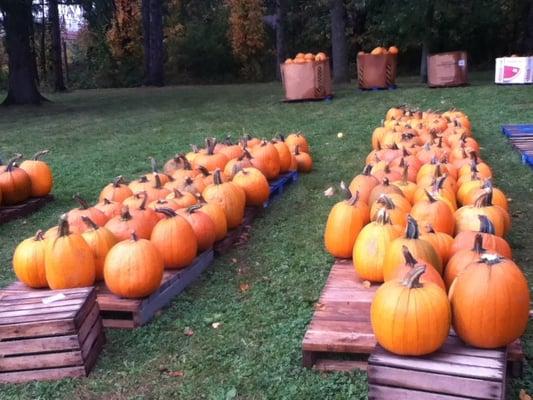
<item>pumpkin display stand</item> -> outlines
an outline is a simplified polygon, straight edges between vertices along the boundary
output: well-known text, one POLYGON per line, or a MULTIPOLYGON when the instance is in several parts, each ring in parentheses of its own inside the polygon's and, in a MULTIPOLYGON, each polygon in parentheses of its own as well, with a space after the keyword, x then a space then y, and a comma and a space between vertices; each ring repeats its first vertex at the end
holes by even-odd
MULTIPOLYGON (((377 343, 370 322, 370 308, 372 300, 379 285, 361 281, 357 275, 351 259, 336 259, 317 304, 315 306, 315 311, 302 342, 302 360, 303 366, 322 371, 349 371, 357 369, 366 370, 368 366, 368 356, 375 351, 377 343)), ((510 372, 519 376, 524 355, 520 341, 517 340, 502 351, 507 357, 510 372)), ((462 358, 461 354, 457 354, 453 358, 449 358, 447 362, 461 365, 469 362, 469 358, 462 358)), ((474 349, 463 344, 457 344, 465 354, 469 351, 485 352, 489 358, 493 351, 474 349)), ((390 398, 413 398, 417 397, 395 397, 390 398)))
POLYGON ((533 124, 516 124, 514 125, 502 125, 502 132, 509 140, 511 144, 521 155, 522 163, 533 167, 533 124))
POLYGON ((463 51, 454 51, 429 55, 427 58, 427 66, 428 76, 427 83, 430 88, 442 87, 448 87, 463 86, 468 84, 468 76, 467 53, 463 51))
POLYGON ((105 337, 96 299, 96 292, 93 287, 53 291, 35 291, 23 290, 19 287, 0 290, 0 383, 17 383, 42 380, 53 380, 71 377, 86 377, 94 365, 105 341, 105 337))
POLYGON ((332 99, 332 87, 331 72, 329 60, 324 61, 313 61, 302 63, 283 64, 280 66, 283 85, 285 90, 285 102, 292 102, 299 101, 332 99))
POLYGON ((384 54, 380 55, 366 54, 357 54, 357 68, 358 84, 360 89, 365 90, 394 89, 396 88, 397 63, 397 55, 393 54, 384 54))
POLYGON ((19 204, 8 206, 0 206, 0 224, 6 223, 6 222, 29 215, 43 207, 46 204, 50 202, 54 199, 53 195, 46 195, 48 196, 30 198, 23 202, 19 204))

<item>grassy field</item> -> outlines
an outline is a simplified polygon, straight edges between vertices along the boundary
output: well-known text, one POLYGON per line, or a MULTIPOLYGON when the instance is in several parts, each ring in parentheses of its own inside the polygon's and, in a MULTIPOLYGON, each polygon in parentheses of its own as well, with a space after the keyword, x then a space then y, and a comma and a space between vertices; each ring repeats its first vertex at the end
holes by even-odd
MULTIPOLYGON (((520 159, 500 133, 500 123, 533 122, 533 87, 497 87, 482 76, 469 87, 442 90, 423 87, 412 80, 401 81, 399 90, 379 92, 359 92, 352 86, 337 87, 335 100, 328 102, 293 104, 280 103, 282 92, 279 84, 177 87, 153 89, 92 90, 49 96, 54 102, 37 108, 12 109, 0 108, 0 155, 4 160, 17 151, 29 155, 45 147, 51 150, 48 160, 54 169, 56 201, 31 217, 0 226, 0 287, 14 279, 11 267, 11 255, 17 243, 41 228, 53 226, 61 212, 74 206, 71 196, 77 192, 94 202, 100 189, 119 173, 133 179, 149 168, 148 156, 153 156, 162 162, 178 151, 185 151, 190 143, 198 143, 207 135, 240 134, 244 131, 268 138, 279 132, 302 130, 309 137, 315 161, 315 172, 302 178, 254 222, 251 240, 245 245, 216 260, 212 269, 173 303, 171 307, 148 326, 134 331, 107 331, 108 341, 94 371, 88 379, 45 383, 0 386, 0 399, 365 399, 367 391, 366 374, 321 374, 301 368, 300 343, 332 262, 322 248, 322 232, 329 209, 336 198, 325 198, 322 191, 343 179, 348 180, 363 168, 363 161, 370 148, 370 134, 390 106, 403 104, 441 110, 456 107, 466 111, 470 116, 485 159, 494 167, 496 184, 512 198, 513 229, 509 237, 517 261, 533 280, 531 232, 533 228, 532 171, 520 163, 520 159), (195 332, 193 336, 183 335, 187 326, 195 332), (211 327, 212 322, 223 323, 217 330, 211 327), (342 139, 337 138, 338 131, 345 133, 342 139)), ((533 392, 533 331, 530 327, 525 340, 528 359, 524 378, 510 382, 511 399, 521 387, 533 392)))

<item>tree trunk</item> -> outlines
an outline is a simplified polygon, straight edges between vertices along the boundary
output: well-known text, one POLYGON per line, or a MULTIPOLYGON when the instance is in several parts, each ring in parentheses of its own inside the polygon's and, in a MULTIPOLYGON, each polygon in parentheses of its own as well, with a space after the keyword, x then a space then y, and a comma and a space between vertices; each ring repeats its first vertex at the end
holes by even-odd
POLYGON ((31 46, 31 25, 33 24, 32 5, 32 0, 19 0, 15 1, 7 0, 0 0, 0 8, 4 13, 4 19, 3 23, 6 35, 6 45, 9 61, 8 93, 3 105, 20 104, 40 104, 44 99, 39 92, 37 86, 36 81, 35 70, 33 66, 31 46))
POLYGON ((281 80, 281 73, 280 66, 284 61, 286 57, 285 29, 286 25, 286 12, 287 14, 286 0, 277 0, 276 3, 276 45, 276 76, 278 80, 281 80))
POLYGON ((527 54, 533 54, 533 0, 528 1, 528 11, 526 15, 526 23, 524 39, 524 52, 527 54))
POLYGON ((64 40, 62 41, 63 57, 64 61, 65 77, 67 84, 69 80, 69 75, 68 58, 66 41, 64 40))
POLYGON ((150 0, 142 0, 141 10, 142 16, 143 37, 144 51, 144 85, 151 85, 150 78, 151 78, 150 73, 150 0))
POLYGON ((427 68, 427 58, 429 53, 428 44, 427 40, 424 40, 422 44, 422 48, 420 64, 420 77, 422 82, 425 83, 427 82, 428 73, 427 68))
POLYGON ((348 59, 347 51, 345 7, 343 0, 331 0, 331 28, 332 48, 333 70, 333 74, 334 82, 349 82, 348 59))
POLYGON ((32 57, 32 66, 34 70, 34 74, 36 78, 36 82, 38 86, 39 84, 39 80, 40 82, 37 64, 37 54, 35 40, 35 27, 32 20, 32 23, 30 27, 30 41, 32 57))
POLYGON ((55 91, 65 91, 66 89, 63 76, 62 61, 61 38, 58 4, 58 0, 49 0, 49 16, 51 28, 52 55, 53 59, 54 85, 55 91))
POLYGON ((45 6, 45 0, 41 0, 42 18, 41 22, 40 49, 40 58, 41 76, 41 80, 45 80, 46 78, 46 29, 45 6))
POLYGON ((164 86, 164 67, 163 63, 164 59, 163 36, 163 32, 162 9, 161 0, 150 0, 150 66, 149 73, 151 86, 164 86))

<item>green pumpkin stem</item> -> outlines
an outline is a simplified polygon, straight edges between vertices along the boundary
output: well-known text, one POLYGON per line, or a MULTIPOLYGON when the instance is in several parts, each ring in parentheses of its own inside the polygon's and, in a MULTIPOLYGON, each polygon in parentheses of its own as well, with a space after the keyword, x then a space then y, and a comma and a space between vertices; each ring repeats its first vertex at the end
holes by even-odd
POLYGON ((406 239, 418 239, 419 237, 419 230, 417 221, 410 215, 407 216, 406 239))
POLYGON ((421 288, 423 286, 420 282, 420 277, 424 274, 426 270, 426 266, 421 264, 415 266, 412 270, 407 273, 402 283, 405 286, 409 289, 417 288, 421 288))
POLYGON ((409 265, 412 268, 414 268, 417 262, 417 261, 413 256, 409 250, 407 246, 403 245, 402 248, 402 252, 405 260, 405 264, 409 265))
POLYGON ((166 218, 171 218, 177 216, 177 214, 173 209, 166 207, 159 207, 155 209, 155 212, 163 214, 166 218))
POLYGON ((86 210, 90 208, 90 207, 87 201, 81 197, 79 193, 74 195, 73 194, 73 199, 77 201, 78 202, 80 206, 79 208, 83 210, 86 210))
POLYGON ((68 218, 68 214, 67 213, 60 215, 58 226, 58 237, 62 237, 67 236, 70 234, 68 218))
POLYGON ((494 235, 495 233, 495 228, 493 224, 487 216, 483 215, 478 215, 478 217, 480 221, 480 232, 494 235))
POLYGON ((82 216, 81 218, 82 220, 88 227, 93 229, 94 230, 100 229, 99 228, 99 226, 90 218, 86 216, 82 216))
POLYGON ((45 149, 47 150, 42 150, 37 152, 33 155, 32 160, 38 160, 42 157, 49 153, 49 150, 45 149))

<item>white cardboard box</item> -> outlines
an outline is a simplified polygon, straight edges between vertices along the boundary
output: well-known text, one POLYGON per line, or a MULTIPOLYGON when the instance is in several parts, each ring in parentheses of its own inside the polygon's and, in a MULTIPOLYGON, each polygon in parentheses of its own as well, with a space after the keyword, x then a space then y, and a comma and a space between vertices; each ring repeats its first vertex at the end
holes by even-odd
POLYGON ((505 57, 496 59, 495 83, 502 84, 522 84, 533 83, 533 57, 505 57))

